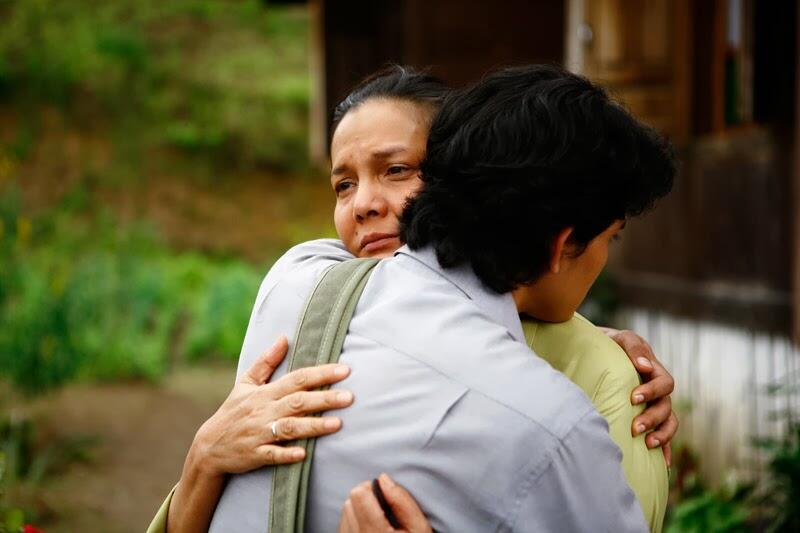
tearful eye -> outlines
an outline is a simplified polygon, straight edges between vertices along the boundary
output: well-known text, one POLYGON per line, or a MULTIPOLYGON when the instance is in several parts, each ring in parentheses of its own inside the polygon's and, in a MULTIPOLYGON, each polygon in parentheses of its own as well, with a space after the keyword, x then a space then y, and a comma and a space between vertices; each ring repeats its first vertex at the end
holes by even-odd
POLYGON ((335 184, 334 191, 337 196, 340 196, 354 186, 352 182, 347 180, 343 180, 335 184))
POLYGON ((396 165, 392 165, 387 171, 387 173, 391 175, 395 175, 403 173, 409 170, 409 168, 404 166, 396 165))

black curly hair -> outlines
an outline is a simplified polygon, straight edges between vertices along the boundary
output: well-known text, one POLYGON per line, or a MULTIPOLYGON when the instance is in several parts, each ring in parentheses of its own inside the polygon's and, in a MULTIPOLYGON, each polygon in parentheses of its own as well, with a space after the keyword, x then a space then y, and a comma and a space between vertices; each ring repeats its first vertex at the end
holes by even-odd
POLYGON ((536 280, 547 269, 552 241, 563 228, 572 227, 571 242, 580 254, 588 243, 617 220, 641 214, 671 190, 677 164, 671 144, 652 129, 637 121, 602 89, 585 78, 548 64, 501 69, 474 85, 448 95, 433 122, 427 146, 427 157, 422 166, 423 191, 409 202, 401 220, 401 237, 413 250, 430 244, 435 250, 440 264, 446 268, 468 263, 486 286, 502 293, 536 280))

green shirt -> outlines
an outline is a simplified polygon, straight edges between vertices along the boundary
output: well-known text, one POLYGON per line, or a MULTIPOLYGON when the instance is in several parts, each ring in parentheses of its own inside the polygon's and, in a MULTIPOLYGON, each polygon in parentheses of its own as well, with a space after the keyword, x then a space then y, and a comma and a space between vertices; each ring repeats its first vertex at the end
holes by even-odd
POLYGON ((576 313, 571 320, 561 323, 548 323, 527 319, 522 322, 526 338, 531 349, 581 388, 608 423, 610 436, 622 451, 622 464, 627 480, 637 497, 652 531, 661 532, 668 498, 668 473, 662 450, 658 448, 651 450, 646 447, 644 436, 631 437, 631 427, 632 419, 644 410, 644 405, 633 406, 630 401, 631 391, 640 384, 639 376, 626 354, 618 345, 590 322, 576 313))

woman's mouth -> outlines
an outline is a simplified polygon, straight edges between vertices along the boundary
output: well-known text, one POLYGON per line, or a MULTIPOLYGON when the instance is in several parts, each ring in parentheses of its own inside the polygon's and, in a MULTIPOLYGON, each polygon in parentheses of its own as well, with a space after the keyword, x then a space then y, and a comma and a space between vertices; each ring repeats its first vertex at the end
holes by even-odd
POLYGON ((363 237, 360 244, 362 252, 372 253, 383 249, 389 246, 396 246, 396 241, 398 237, 396 234, 380 233, 370 233, 363 237))

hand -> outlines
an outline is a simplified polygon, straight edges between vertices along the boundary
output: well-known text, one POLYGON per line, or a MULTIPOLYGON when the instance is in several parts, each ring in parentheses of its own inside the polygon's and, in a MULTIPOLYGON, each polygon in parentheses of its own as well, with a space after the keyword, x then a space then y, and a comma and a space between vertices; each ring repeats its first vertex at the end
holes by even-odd
POLYGON ((433 533, 426 517, 414 499, 408 491, 396 483, 386 474, 381 474, 378 481, 385 498, 401 526, 399 530, 392 527, 388 521, 379 503, 372 490, 370 482, 361 483, 353 489, 343 507, 338 533, 368 533, 391 532, 399 531, 409 533, 433 533))
POLYGON ((196 456, 196 463, 207 475, 216 476, 249 471, 264 466, 302 461, 306 453, 301 447, 281 446, 281 442, 325 435, 339 430, 342 421, 337 417, 309 417, 310 414, 349 406, 354 400, 350 392, 340 390, 313 391, 319 387, 339 382, 350 374, 347 366, 331 364, 299 369, 286 375, 274 383, 267 383, 275 369, 284 358, 288 349, 288 341, 282 336, 269 350, 260 356, 236 384, 228 397, 214 415, 204 423, 195 437, 190 454, 196 456), (277 437, 273 435, 273 422, 277 437))
POLYGON ((647 408, 632 421, 632 435, 635 436, 653 429, 644 439, 648 448, 662 447, 667 465, 671 467, 671 441, 677 431, 679 423, 673 410, 670 396, 674 389, 674 379, 655 356, 650 345, 641 337, 632 331, 600 328, 624 350, 643 380, 643 384, 632 390, 631 402, 635 405, 647 402, 647 408))

